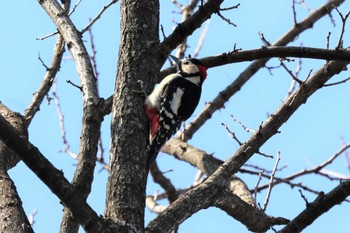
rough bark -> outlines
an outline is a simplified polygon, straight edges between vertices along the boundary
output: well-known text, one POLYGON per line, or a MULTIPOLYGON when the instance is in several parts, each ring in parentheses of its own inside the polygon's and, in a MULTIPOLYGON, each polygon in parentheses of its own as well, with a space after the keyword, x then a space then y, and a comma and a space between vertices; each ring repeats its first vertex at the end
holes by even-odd
POLYGON ((86 232, 113 232, 114 225, 100 218, 92 208, 81 197, 64 177, 62 172, 54 167, 41 153, 38 149, 28 141, 24 135, 20 133, 15 129, 0 115, 0 140, 4 142, 8 148, 14 151, 21 159, 50 189, 61 201, 66 206, 73 212, 73 217, 77 219, 86 232))
POLYGON ((282 229, 279 233, 293 233, 300 232, 310 225, 323 214, 330 210, 334 206, 344 201, 350 194, 350 181, 348 180, 342 182, 336 187, 327 194, 321 193, 312 203, 308 203, 306 209, 300 213, 300 214, 282 229))
MULTIPOLYGON (((242 86, 246 83, 263 67, 269 59, 262 59, 256 60, 248 67, 229 85, 222 91, 219 94, 216 98, 209 102, 205 109, 192 121, 181 136, 185 142, 192 138, 193 134, 206 122, 206 120, 210 119, 213 113, 222 108, 227 101, 242 88, 242 86)), ((341 4, 346 0, 333 0, 329 1, 318 9, 314 11, 307 17, 288 31, 278 40, 271 46, 284 46, 291 42, 303 32, 308 29, 313 27, 313 26, 319 19, 332 12, 334 8, 341 4)))
MULTIPOLYGON (((33 231, 29 223, 26 215, 23 209, 21 200, 18 194, 15 186, 8 174, 7 171, 13 167, 18 163, 19 159, 18 155, 12 150, 2 141, 0 141, 0 211, 0 232, 5 233, 10 233, 14 232, 23 233, 29 233, 33 231)), ((20 132, 27 137, 27 130, 25 121, 23 117, 18 113, 13 112, 0 102, 0 114, 14 127, 20 132)))
MULTIPOLYGON (((28 134, 25 119, 18 113, 16 113, 12 111, 3 104, 0 101, 0 115, 1 115, 15 128, 20 132, 28 138, 28 134)), ((0 141, 0 169, 6 171, 10 169, 16 165, 19 161, 20 159, 17 155, 16 153, 9 149, 3 141, 0 141)))
MULTIPOLYGON (((163 229, 164 224, 168 225, 167 230, 162 232, 169 232, 176 226, 188 218, 196 212, 211 205, 211 199, 217 199, 221 189, 227 187, 227 180, 238 171, 241 166, 258 151, 261 146, 269 139, 278 132, 278 130, 293 114, 313 93, 319 89, 333 76, 345 70, 348 63, 331 61, 327 63, 324 67, 318 70, 315 74, 300 85, 299 89, 284 102, 282 106, 263 123, 252 137, 245 143, 227 160, 203 183, 186 193, 184 196, 173 203, 146 227, 151 232, 161 232, 158 230, 163 229), (182 214, 184 206, 188 206, 186 214, 182 214)), ((265 216, 254 215, 247 218, 242 218, 249 221, 244 223, 251 231, 267 231, 267 225, 272 224, 267 221, 265 216)), ((243 220, 237 217, 237 220, 243 220)))
POLYGON ((4 169, 0 169, 0 210, 1 208, 0 215, 0 233, 14 233, 12 232, 20 233, 32 233, 33 231, 29 222, 22 207, 22 203, 19 197, 15 186, 13 182, 4 169))
MULTIPOLYGON (((99 110, 99 98, 97 88, 97 82, 89 56, 82 40, 81 35, 77 30, 67 14, 67 10, 62 8, 57 1, 49 1, 43 0, 39 2, 55 24, 57 28, 64 40, 75 62, 78 75, 80 80, 81 88, 83 95, 83 108, 82 129, 80 139, 80 151, 79 151, 77 168, 74 175, 72 183, 76 193, 74 193, 84 200, 86 200, 91 188, 91 184, 93 180, 93 175, 98 147, 99 136, 100 128, 103 117, 99 110)), ((61 226, 61 232, 76 232, 78 229, 77 221, 73 219, 71 211, 65 209, 61 226)))
MULTIPOLYGON (((185 142, 177 138, 171 139, 171 143, 167 143, 163 146, 162 151, 163 152, 174 155, 177 158, 187 162, 201 170, 205 175, 209 176, 216 171, 223 162, 209 154, 204 151, 200 150, 185 142)), ((247 203, 255 207, 255 201, 252 197, 250 191, 245 183, 241 179, 236 176, 232 176, 228 185, 227 189, 239 197, 247 203)))
POLYGON ((121 36, 117 76, 117 80, 113 98, 112 113, 111 138, 110 163, 110 172, 107 186, 106 217, 127 227, 129 231, 138 232, 142 232, 144 225, 145 189, 146 182, 145 165, 146 158, 145 151, 147 143, 148 133, 148 129, 143 109, 144 97, 135 91, 140 89, 139 80, 144 80, 148 90, 150 87, 150 80, 155 80, 159 73, 160 68, 155 57, 155 48, 159 43, 159 1, 155 0, 127 1, 125 0, 120 2, 121 18, 121 36))

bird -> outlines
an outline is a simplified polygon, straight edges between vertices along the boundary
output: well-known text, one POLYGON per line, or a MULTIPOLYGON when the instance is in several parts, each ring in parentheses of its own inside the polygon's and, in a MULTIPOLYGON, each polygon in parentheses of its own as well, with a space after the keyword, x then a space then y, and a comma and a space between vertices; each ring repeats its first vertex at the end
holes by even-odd
POLYGON ((145 99, 144 108, 145 114, 148 120, 150 132, 149 135, 149 142, 146 153, 147 154, 146 169, 148 170, 156 159, 159 152, 162 147, 179 129, 183 121, 186 121, 194 112, 200 100, 202 89, 202 85, 207 76, 207 67, 200 60, 190 57, 182 59, 178 59, 177 57, 170 55, 170 58, 174 60, 176 64, 177 72, 169 75, 164 78, 145 99))

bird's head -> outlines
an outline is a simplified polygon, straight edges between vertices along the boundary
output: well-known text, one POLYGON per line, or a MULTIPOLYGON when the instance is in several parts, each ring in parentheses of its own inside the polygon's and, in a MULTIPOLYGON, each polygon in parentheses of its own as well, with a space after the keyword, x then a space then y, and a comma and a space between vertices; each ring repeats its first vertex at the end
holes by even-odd
POLYGON ((178 71, 186 75, 191 76, 199 75, 201 78, 203 82, 207 76, 207 69, 205 65, 199 60, 194 58, 188 57, 190 58, 181 59, 181 60, 174 56, 170 55, 171 58, 176 62, 177 68, 178 71))

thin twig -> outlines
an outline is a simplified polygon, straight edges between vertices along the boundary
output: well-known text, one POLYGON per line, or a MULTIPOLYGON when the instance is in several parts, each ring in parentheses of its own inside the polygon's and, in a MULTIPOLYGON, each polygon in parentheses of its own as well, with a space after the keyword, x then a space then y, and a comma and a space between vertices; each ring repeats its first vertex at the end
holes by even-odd
POLYGON ((196 47, 193 53, 193 57, 196 58, 198 55, 204 43, 209 27, 210 23, 210 19, 209 18, 205 25, 204 29, 202 31, 201 35, 199 39, 196 47))
POLYGON ((223 8, 218 9, 221 11, 226 11, 234 9, 237 9, 240 5, 240 3, 238 3, 238 4, 231 7, 223 8))
POLYGON ((87 26, 81 30, 81 34, 85 33, 91 26, 92 28, 92 26, 102 15, 111 5, 115 4, 118 0, 112 0, 112 1, 103 7, 102 9, 93 20, 91 20, 87 26))
POLYGON ((232 21, 221 14, 219 10, 218 12, 216 12, 219 17, 230 25, 235 26, 233 27, 237 27, 237 25, 232 22, 232 21))
POLYGON ((81 91, 83 91, 83 88, 80 86, 74 83, 70 80, 66 80, 67 83, 72 85, 73 86, 77 88, 81 91))
POLYGON ((295 1, 296 0, 292 0, 292 7, 293 13, 294 25, 297 25, 297 20, 296 17, 297 19, 296 15, 295 2, 295 1))
POLYGON ((337 85, 345 83, 350 80, 350 77, 349 77, 345 79, 340 81, 328 84, 324 84, 323 86, 325 87, 337 85))
POLYGON ((340 49, 343 48, 343 37, 345 32, 345 28, 346 22, 350 14, 350 10, 344 17, 343 14, 337 9, 339 8, 335 8, 335 9, 338 13, 342 21, 342 25, 341 32, 339 39, 338 44, 336 48, 336 49, 340 49))
POLYGON ((39 52, 38 54, 38 58, 41 63, 46 69, 46 71, 49 71, 50 69, 44 62, 41 57, 39 52))
POLYGON ((61 151, 64 152, 71 156, 74 159, 78 159, 77 154, 76 154, 70 150, 70 146, 68 142, 66 137, 66 133, 64 121, 64 116, 62 112, 60 103, 59 98, 57 94, 57 82, 54 82, 52 95, 55 101, 57 113, 58 114, 62 140, 65 147, 65 149, 61 151))
POLYGON ((258 34, 260 37, 260 38, 266 47, 270 47, 272 44, 265 38, 264 34, 260 31, 259 30, 258 34))
POLYGON ((265 213, 268 204, 269 202, 270 197, 273 185, 273 182, 276 171, 280 160, 280 151, 278 151, 277 154, 276 162, 272 172, 271 175, 270 179, 269 186, 266 197, 265 202, 263 206, 263 209, 262 209, 265 213))
POLYGON ((326 48, 329 49, 330 41, 331 32, 328 32, 328 34, 326 38, 326 42, 327 40, 326 44, 326 48))
POLYGON ((71 16, 75 11, 78 6, 81 2, 83 0, 78 0, 77 2, 69 13, 68 16, 71 16))
POLYGON ((307 208, 309 205, 309 203, 305 195, 303 194, 301 189, 298 189, 299 192, 302 198, 305 202, 307 208))
MULTIPOLYGON (((90 27, 88 30, 90 38, 91 51, 91 55, 90 57, 93 69, 94 69, 94 74, 96 79, 98 79, 98 76, 99 74, 97 70, 96 55, 97 52, 96 51, 94 41, 94 37, 92 31, 92 30, 90 27)), ((91 18, 89 19, 90 21, 91 23, 91 18)))
POLYGON ((258 189, 260 183, 262 179, 262 176, 264 172, 264 170, 262 170, 259 172, 258 179, 258 180, 255 186, 254 191, 254 198, 256 205, 258 205, 257 201, 257 197, 258 189))
POLYGON ((234 132, 231 131, 225 123, 221 123, 222 127, 223 125, 227 131, 236 142, 241 146, 243 144, 237 137, 234 132))
POLYGON ((246 132, 251 133, 255 133, 255 130, 253 130, 249 128, 244 125, 243 124, 242 122, 237 119, 232 115, 230 115, 232 119, 233 117, 234 122, 238 123, 246 132))
POLYGON ((37 37, 36 40, 44 40, 48 38, 56 35, 60 33, 57 31, 52 33, 51 33, 41 37, 37 37))

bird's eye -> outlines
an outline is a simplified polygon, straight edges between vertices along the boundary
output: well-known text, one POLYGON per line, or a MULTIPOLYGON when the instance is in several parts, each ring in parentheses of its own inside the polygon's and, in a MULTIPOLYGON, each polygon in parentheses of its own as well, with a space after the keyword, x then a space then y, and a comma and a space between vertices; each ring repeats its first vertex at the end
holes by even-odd
POLYGON ((186 59, 183 63, 186 65, 190 64, 189 63, 188 59, 187 61, 186 59))

